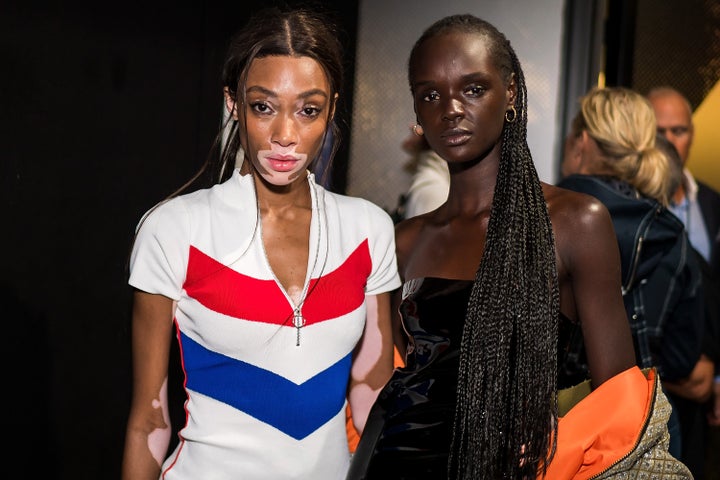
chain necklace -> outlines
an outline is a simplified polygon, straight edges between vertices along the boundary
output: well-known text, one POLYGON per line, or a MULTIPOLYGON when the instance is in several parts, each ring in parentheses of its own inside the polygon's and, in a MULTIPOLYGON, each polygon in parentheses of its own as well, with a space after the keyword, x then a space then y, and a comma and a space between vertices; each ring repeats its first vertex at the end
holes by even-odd
MULTIPOLYGON (((305 318, 302 313, 302 307, 310 294, 318 284, 326 265, 329 251, 329 242, 326 243, 325 253, 322 265, 316 281, 311 290, 309 287, 320 256, 319 252, 322 238, 322 222, 320 218, 320 214, 319 195, 315 189, 312 181, 308 177, 308 183, 316 214, 317 234, 315 254, 313 258, 312 266, 307 272, 302 292, 299 300, 297 304, 285 293, 293 306, 292 323, 296 330, 296 346, 300 346, 300 331, 307 323, 305 318)), ((260 235, 260 244, 268 265, 270 265, 265 249, 261 230, 260 235)), ((277 284, 284 288, 272 269, 270 268, 271 273, 277 284)), ((261 224, 260 207, 258 201, 258 223, 261 224)), ((327 214, 324 209, 322 211, 326 226, 327 224, 327 214)))
MULTIPOLYGON (((306 320, 302 313, 302 308, 306 300, 309 293, 309 286, 312 280, 312 276, 314 272, 318 259, 321 240, 321 223, 319 217, 316 217, 318 229, 316 244, 316 249, 313 261, 312 266, 308 272, 300 299, 293 311, 293 324, 296 329, 296 346, 300 346, 300 331, 306 324, 306 320)), ((318 215, 319 213, 319 202, 316 194, 311 187, 309 187, 315 204, 315 209, 318 215)), ((311 223, 312 221, 312 213, 311 215, 311 223)))
POLYGON ((311 290, 309 287, 319 256, 320 246, 322 242, 322 229, 323 221, 321 221, 321 212, 327 232, 327 213, 324 208, 321 210, 320 205, 319 195, 314 184, 311 180, 311 174, 308 175, 308 184, 310 188, 311 195, 314 200, 317 224, 317 230, 316 249, 312 268, 309 270, 300 301, 293 311, 293 323, 296 329, 296 346, 300 346, 300 329, 305 326, 306 320, 302 314, 302 308, 309 295, 315 288, 319 282, 326 266, 329 252, 329 237, 326 241, 325 251, 322 264, 315 283, 311 290))

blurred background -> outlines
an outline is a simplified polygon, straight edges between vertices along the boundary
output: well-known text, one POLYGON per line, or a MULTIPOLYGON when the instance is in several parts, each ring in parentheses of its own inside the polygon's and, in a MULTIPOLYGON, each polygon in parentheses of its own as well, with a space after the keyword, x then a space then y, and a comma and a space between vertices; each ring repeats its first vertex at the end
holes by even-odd
MULTIPOLYGON (((4 226, 0 235, 0 311, 5 333, 1 354, 5 370, 2 400, 7 468, 57 479, 118 479, 131 386, 130 341, 130 290, 127 284, 126 260, 139 216, 186 181, 203 162, 222 120, 220 68, 229 37, 258 6, 281 2, 259 1, 126 2, 113 4, 93 2, 24 2, 9 0, 0 3, 0 197, 4 226)), ((593 85, 625 85, 644 93, 655 85, 671 85, 687 95, 695 110, 696 135, 688 166, 698 178, 720 190, 720 6, 713 0, 543 0, 460 0, 361 0, 315 2, 314 7, 332 10, 343 26, 348 78, 341 106, 344 140, 332 173, 333 190, 367 198, 391 212, 410 181, 401 144, 414 120, 406 73, 407 57, 414 41, 430 23, 449 13, 473 13, 490 21, 507 35, 520 57, 528 81, 530 146, 542 180, 555 183, 566 128, 581 95, 593 85)), ((179 372, 175 372, 171 395, 180 395, 179 372)), ((176 422, 183 419, 181 410, 172 413, 176 422)))

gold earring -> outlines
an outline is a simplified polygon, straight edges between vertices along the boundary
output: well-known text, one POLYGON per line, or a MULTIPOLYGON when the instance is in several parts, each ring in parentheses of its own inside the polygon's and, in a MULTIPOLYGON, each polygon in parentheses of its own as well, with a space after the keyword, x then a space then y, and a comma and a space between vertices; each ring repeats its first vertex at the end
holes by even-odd
POLYGON ((424 132, 422 126, 418 125, 420 124, 415 124, 412 128, 413 133, 418 136, 423 136, 424 132))
POLYGON ((511 106, 509 110, 506 110, 505 115, 505 119, 508 123, 512 123, 516 120, 517 116, 517 111, 514 105, 512 106, 511 106), (512 111, 512 115, 510 114, 512 111))

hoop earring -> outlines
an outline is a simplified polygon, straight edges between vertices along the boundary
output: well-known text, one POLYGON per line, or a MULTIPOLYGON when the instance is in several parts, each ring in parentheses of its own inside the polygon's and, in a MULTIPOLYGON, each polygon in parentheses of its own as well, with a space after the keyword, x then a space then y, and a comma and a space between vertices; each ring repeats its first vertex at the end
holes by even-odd
POLYGON ((413 133, 418 136, 423 136, 424 134, 424 132, 422 126, 418 124, 415 124, 412 128, 413 133))
POLYGON ((517 111, 514 105, 512 106, 511 106, 509 110, 506 110, 505 115, 505 119, 507 123, 512 123, 516 120, 517 116, 517 111))

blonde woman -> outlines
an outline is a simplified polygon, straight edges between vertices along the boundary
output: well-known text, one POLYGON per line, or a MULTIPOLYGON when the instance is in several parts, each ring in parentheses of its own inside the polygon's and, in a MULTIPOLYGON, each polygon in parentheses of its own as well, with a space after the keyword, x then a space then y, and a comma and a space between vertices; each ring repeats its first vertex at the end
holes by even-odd
MULTIPOLYGON (((573 121, 565 146, 562 168, 563 179, 558 186, 592 195, 604 203, 611 215, 621 253, 623 297, 634 339, 637 362, 640 367, 656 367, 666 388, 694 381, 698 372, 694 370, 701 355, 704 311, 700 268, 682 224, 667 208, 673 183, 677 183, 670 158, 656 145, 656 123, 654 111, 648 101, 637 92, 623 87, 591 89, 580 101, 580 109, 573 121)), ((561 384, 571 385, 588 374, 581 332, 578 328, 559 374, 561 384)), ((680 458, 680 428, 674 415, 669 424, 671 436, 670 452, 680 458)), ((698 396, 708 396, 710 382, 700 381, 698 396)))
POLYGON ((570 133, 567 138, 561 170, 563 175, 578 174, 608 176, 624 182, 634 188, 639 195, 654 199, 664 206, 669 205, 668 186, 672 181, 670 160, 656 145, 656 130, 655 115, 647 100, 637 93, 624 87, 610 88, 595 88, 580 100, 580 111, 573 120, 570 133))

